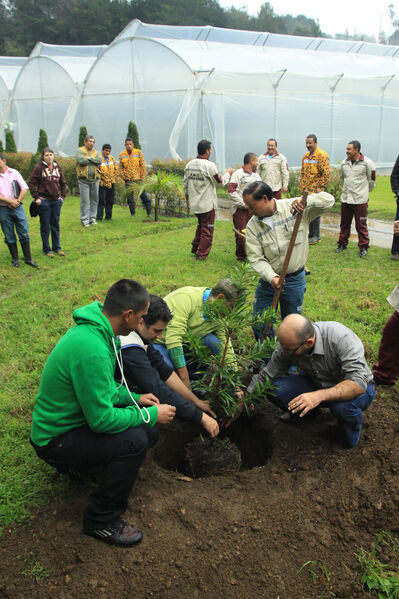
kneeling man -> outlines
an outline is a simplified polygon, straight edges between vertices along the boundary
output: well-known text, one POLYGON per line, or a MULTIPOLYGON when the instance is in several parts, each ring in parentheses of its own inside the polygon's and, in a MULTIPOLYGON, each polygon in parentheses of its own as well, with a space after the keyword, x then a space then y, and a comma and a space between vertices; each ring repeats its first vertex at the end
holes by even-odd
POLYGON ((184 421, 190 421, 202 425, 212 438, 217 436, 219 432, 219 426, 210 407, 209 402, 201 400, 185 385, 177 374, 164 360, 160 352, 154 349, 153 342, 157 339, 161 339, 172 316, 167 304, 160 296, 150 295, 150 305, 147 313, 134 331, 126 336, 121 336, 122 355, 124 375, 130 389, 140 393, 152 393, 159 399, 160 403, 166 403, 176 407, 176 417, 184 421))
POLYGON ((302 417, 312 410, 324 404, 338 420, 343 430, 343 440, 346 446, 353 447, 358 443, 362 424, 362 413, 369 407, 375 396, 375 388, 372 374, 365 360, 363 344, 356 334, 342 324, 333 321, 312 323, 300 314, 290 314, 282 321, 278 333, 279 344, 273 354, 269 363, 252 380, 248 388, 248 393, 253 390, 257 382, 264 382, 267 376, 277 386, 274 395, 269 399, 283 410, 302 417), (300 367, 300 374, 288 375, 291 366, 300 367))

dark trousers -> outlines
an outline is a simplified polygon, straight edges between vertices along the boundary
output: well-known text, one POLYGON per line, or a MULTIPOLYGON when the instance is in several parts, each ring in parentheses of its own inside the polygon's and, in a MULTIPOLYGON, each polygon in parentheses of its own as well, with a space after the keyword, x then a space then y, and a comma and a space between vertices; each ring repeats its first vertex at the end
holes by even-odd
POLYGON ((396 309, 388 320, 385 325, 379 349, 378 360, 373 369, 373 373, 376 378, 383 383, 392 384, 396 383, 399 373, 399 315, 396 309))
POLYGON ((101 221, 103 219, 104 209, 105 207, 105 219, 110 220, 112 217, 112 210, 114 202, 115 188, 115 184, 112 184, 110 188, 100 185, 99 190, 99 198, 97 210, 97 220, 101 221))
POLYGON ((308 234, 309 239, 319 240, 320 238, 320 225, 321 217, 319 216, 309 223, 309 236, 308 234))
POLYGON ((85 530, 93 530, 106 527, 112 523, 125 512, 129 496, 140 466, 144 459, 147 450, 156 443, 159 435, 158 429, 143 424, 116 434, 103 434, 95 433, 86 425, 71 430, 53 439, 47 446, 39 447, 32 443, 39 457, 62 472, 67 472, 70 468, 86 473, 91 467, 105 467, 99 485, 90 495, 88 505, 85 510, 83 524, 85 530))
POLYGON ((355 224, 358 237, 358 244, 359 248, 369 249, 369 238, 367 224, 367 215, 368 203, 362 204, 353 204, 341 203, 341 211, 340 232, 338 244, 340 245, 347 246, 349 241, 352 219, 355 218, 355 224))
MULTIPOLYGON (((399 254, 399 235, 394 235, 393 238, 392 246, 391 250, 391 254, 399 254)), ((397 207, 395 220, 399 220, 399 197, 397 197, 396 200, 397 207)))
POLYGON ((51 250, 56 251, 61 250, 59 229, 60 215, 61 209, 63 202, 61 198, 54 200, 49 200, 41 198, 40 213, 39 211, 40 219, 40 229, 43 251, 46 255, 51 250), (50 231, 51 229, 51 236, 52 246, 50 249, 49 241, 50 231))
POLYGON ((198 258, 205 258, 209 255, 212 245, 214 229, 215 214, 215 210, 213 209, 207 213, 196 214, 198 222, 195 236, 192 242, 192 253, 195 253, 198 258))
MULTIPOLYGON (((152 206, 151 201, 147 194, 146 190, 143 190, 140 196, 140 198, 147 212, 147 216, 151 216, 151 210, 152 206)), ((130 211, 131 216, 134 216, 136 207, 134 193, 132 189, 127 197, 127 201, 130 211)), ((134 181, 130 182, 125 180, 125 187, 128 189, 134 181)))
POLYGON ((278 189, 280 190, 273 191, 273 198, 277 199, 278 200, 282 199, 282 189, 278 189))
MULTIPOLYGON (((251 217, 248 210, 238 208, 233 216, 233 221, 235 229, 241 231, 246 228, 248 222, 251 217)), ((242 261, 246 259, 247 255, 246 254, 245 238, 235 233, 236 250, 235 253, 237 259, 242 261)))
MULTIPOLYGON (((358 443, 362 426, 362 415, 372 402, 375 396, 375 385, 370 383, 362 394, 350 400, 344 401, 332 401, 321 404, 329 408, 331 412, 337 419, 344 432, 345 440, 348 446, 353 447, 358 443)), ((296 397, 304 393, 309 393, 317 390, 312 381, 303 370, 297 375, 288 375, 274 380, 275 390, 269 399, 281 409, 288 412, 288 403, 296 397)))

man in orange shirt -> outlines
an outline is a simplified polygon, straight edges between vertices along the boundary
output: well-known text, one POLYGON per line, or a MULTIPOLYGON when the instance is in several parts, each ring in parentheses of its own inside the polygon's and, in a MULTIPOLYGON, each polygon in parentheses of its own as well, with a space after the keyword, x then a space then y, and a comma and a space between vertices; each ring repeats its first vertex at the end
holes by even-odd
MULTIPOLYGON (((301 193, 306 190, 310 193, 317 193, 324 191, 329 181, 330 175, 329 156, 325 151, 318 147, 317 138, 315 134, 309 134, 306 138, 305 142, 308 152, 303 156, 300 177, 300 183, 301 193)), ((309 244, 312 245, 320 242, 320 216, 310 222, 309 229, 309 244)))
MULTIPOLYGON (((122 178, 124 179, 126 188, 127 190, 134 183, 138 183, 144 178, 146 173, 145 168, 145 161, 142 152, 138 148, 134 148, 134 143, 132 138, 129 137, 125 139, 125 150, 119 155, 119 171, 122 178)), ((140 196, 142 202, 146 209, 147 216, 151 216, 151 201, 144 189, 140 196)), ((131 216, 135 217, 135 200, 133 190, 128 195, 127 199, 130 210, 131 216)))

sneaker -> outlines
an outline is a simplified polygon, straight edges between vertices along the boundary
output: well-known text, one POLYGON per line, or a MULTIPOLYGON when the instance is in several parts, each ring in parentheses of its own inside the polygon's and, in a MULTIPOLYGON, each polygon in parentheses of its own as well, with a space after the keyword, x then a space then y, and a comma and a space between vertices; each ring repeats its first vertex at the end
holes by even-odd
POLYGON ((399 260, 399 254, 392 254, 391 257, 392 260, 399 260))
POLYGON ((60 256, 65 256, 65 254, 60 248, 58 251, 57 249, 55 253, 60 256))
POLYGON ((89 224, 92 225, 97 225, 97 221, 94 219, 92 219, 89 224))
POLYGON ((316 245, 316 244, 321 242, 321 240, 322 239, 318 238, 312 237, 314 238, 309 238, 308 243, 310 245, 316 245))
POLYGON ((88 222, 84 223, 86 222, 82 222, 82 226, 85 228, 88 228, 90 226, 88 222))
POLYGON ((347 249, 347 246, 346 246, 339 244, 336 250, 335 249, 335 253, 339 253, 347 249))
POLYGON ((51 251, 47 252, 46 251, 46 255, 51 258, 55 257, 54 256, 54 253, 51 251))
POLYGON ((367 256, 368 252, 368 250, 364 248, 360 249, 359 253, 359 257, 362 258, 366 256, 367 256))
POLYGON ((125 522, 120 517, 115 523, 103 529, 89 530, 83 530, 84 534, 91 536, 96 539, 101 540, 107 543, 122 547, 129 547, 138 543, 142 540, 143 533, 125 522))

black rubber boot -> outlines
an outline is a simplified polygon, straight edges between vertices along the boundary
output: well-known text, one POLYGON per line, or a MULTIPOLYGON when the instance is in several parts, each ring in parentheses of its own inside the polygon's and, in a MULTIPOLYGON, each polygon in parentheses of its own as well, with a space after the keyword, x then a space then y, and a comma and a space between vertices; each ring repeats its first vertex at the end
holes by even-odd
POLYGON ((18 250, 17 243, 13 243, 11 244, 7 244, 12 258, 12 266, 15 267, 19 267, 18 256, 18 250))
POLYGON ((23 241, 25 242, 20 242, 24 257, 24 259, 25 263, 35 268, 38 268, 39 266, 37 263, 32 260, 30 248, 30 242, 28 241, 23 241))

